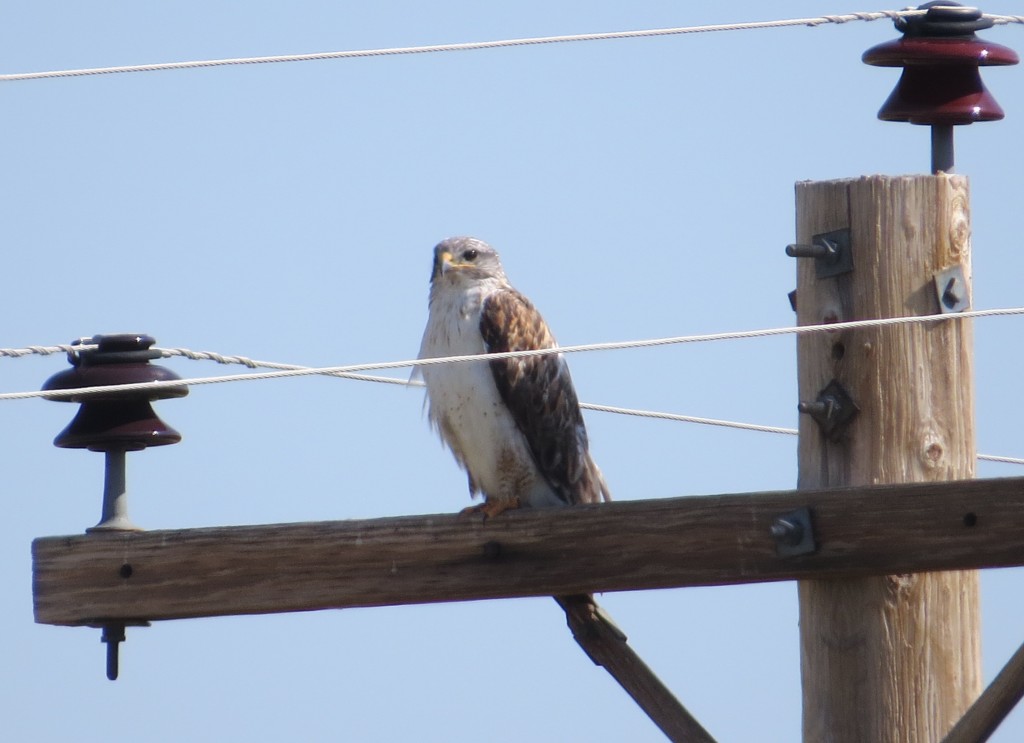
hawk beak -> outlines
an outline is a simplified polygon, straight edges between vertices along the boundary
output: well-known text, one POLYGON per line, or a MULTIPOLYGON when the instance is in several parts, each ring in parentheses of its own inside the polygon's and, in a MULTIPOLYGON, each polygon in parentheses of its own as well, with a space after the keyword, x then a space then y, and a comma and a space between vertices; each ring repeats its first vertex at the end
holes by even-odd
POLYGON ((440 272, 442 275, 452 268, 454 268, 452 252, 444 251, 438 257, 440 272))

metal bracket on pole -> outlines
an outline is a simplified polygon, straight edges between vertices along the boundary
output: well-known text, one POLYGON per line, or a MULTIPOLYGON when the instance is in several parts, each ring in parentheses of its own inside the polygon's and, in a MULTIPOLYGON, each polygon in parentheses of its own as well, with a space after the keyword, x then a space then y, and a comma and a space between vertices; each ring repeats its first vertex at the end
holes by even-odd
POLYGON ((970 287, 965 276, 963 266, 956 264, 936 274, 934 278, 934 283, 940 311, 943 315, 968 311, 971 307, 970 287))
POLYGON ((832 441, 839 440, 849 423, 858 413, 859 409, 843 386, 837 381, 833 379, 819 394, 815 401, 801 401, 797 407, 800 412, 811 416, 820 427, 824 435, 832 441))
POLYGON ((851 234, 848 228, 841 229, 814 235, 810 245, 800 244, 791 244, 786 247, 786 254, 791 257, 809 258, 815 258, 815 270, 817 278, 827 278, 852 272, 853 268, 851 234))
POLYGON ((815 553, 817 549, 813 527, 811 511, 809 507, 804 507, 779 515, 773 520, 769 531, 776 544, 776 553, 780 556, 795 556, 815 553))

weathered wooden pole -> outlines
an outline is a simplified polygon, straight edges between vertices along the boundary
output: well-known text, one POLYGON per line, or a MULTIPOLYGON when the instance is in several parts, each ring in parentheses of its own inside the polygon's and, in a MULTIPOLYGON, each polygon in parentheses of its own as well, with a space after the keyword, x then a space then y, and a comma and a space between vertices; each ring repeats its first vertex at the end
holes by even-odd
MULTIPOLYGON (((932 176, 869 178, 797 185, 798 254, 819 256, 799 261, 797 299, 800 324, 948 313, 948 322, 799 337, 799 384, 802 415, 799 448, 799 488, 935 481, 973 477, 975 453, 970 323, 954 314, 970 307, 970 236, 968 180, 953 175, 952 127, 1003 118, 1003 112, 981 82, 978 66, 1016 64, 1015 52, 974 35, 994 23, 977 9, 946 2, 922 4, 923 14, 898 18, 896 25, 904 37, 869 48, 862 58, 868 64, 905 68, 899 82, 878 113, 880 119, 932 126, 932 176)), ((805 741, 939 742, 980 693, 978 573, 950 572, 838 581, 804 581, 799 584, 805 741)))
MULTIPOLYGON (((804 740, 859 743, 938 741, 948 732, 981 690, 977 572, 950 572, 830 581, 802 581, 799 585, 804 740)), ((801 416, 799 452, 799 488, 814 488, 972 478, 975 458, 970 322, 950 314, 947 322, 800 336, 798 344, 800 398, 817 417, 801 416)), ((799 324, 940 313, 942 304, 969 296, 970 241, 967 179, 961 176, 871 177, 840 181, 800 183, 797 187, 797 242, 832 245, 850 260, 849 271, 823 276, 830 257, 799 260, 797 297, 799 324)))

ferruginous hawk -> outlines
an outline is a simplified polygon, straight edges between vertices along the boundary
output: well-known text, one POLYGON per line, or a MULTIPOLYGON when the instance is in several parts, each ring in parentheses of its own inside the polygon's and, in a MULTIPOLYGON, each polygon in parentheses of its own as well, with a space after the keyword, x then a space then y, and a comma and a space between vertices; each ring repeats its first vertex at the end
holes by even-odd
MULTIPOLYGON (((430 421, 467 475, 471 496, 483 493, 484 503, 464 510, 492 517, 508 509, 522 506, 537 507, 597 502, 610 499, 608 487, 588 451, 588 437, 566 361, 558 354, 420 366, 419 371, 426 382, 430 421)), ((435 247, 429 299, 429 314, 419 355, 419 359, 557 347, 546 323, 530 301, 510 285, 494 248, 473 237, 452 237, 435 247)))

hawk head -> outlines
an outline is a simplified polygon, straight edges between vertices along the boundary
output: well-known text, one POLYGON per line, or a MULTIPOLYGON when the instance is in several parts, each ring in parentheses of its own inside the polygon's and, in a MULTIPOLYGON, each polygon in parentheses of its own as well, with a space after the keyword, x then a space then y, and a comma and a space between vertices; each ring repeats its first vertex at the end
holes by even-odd
POLYGON ((443 278, 454 283, 465 283, 493 279, 503 282, 508 282, 496 250, 481 240, 471 237, 452 237, 444 240, 435 247, 433 267, 431 277, 432 284, 436 284, 443 278))

